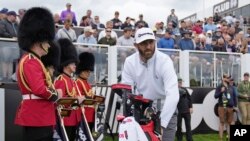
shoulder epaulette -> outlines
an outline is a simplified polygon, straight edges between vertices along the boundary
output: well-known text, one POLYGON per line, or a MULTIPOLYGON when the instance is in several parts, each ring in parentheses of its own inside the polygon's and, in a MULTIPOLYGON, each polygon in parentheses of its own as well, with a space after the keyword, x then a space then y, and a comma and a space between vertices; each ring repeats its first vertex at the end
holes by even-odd
POLYGON ((60 75, 55 79, 58 80, 62 80, 64 78, 62 77, 64 76, 60 75))

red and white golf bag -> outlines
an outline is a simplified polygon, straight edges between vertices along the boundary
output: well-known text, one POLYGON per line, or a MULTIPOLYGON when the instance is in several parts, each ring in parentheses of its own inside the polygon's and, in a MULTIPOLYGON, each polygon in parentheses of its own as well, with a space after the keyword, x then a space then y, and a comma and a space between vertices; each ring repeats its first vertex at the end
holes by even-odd
POLYGON ((120 84, 116 84, 112 85, 112 91, 113 91, 120 96, 121 100, 121 113, 117 116, 117 120, 120 122, 119 129, 119 141, 159 141, 160 135, 160 125, 159 112, 157 112, 155 108, 152 107, 152 105, 153 101, 148 99, 143 98, 141 95, 137 95, 131 94, 131 87, 130 85, 120 84))

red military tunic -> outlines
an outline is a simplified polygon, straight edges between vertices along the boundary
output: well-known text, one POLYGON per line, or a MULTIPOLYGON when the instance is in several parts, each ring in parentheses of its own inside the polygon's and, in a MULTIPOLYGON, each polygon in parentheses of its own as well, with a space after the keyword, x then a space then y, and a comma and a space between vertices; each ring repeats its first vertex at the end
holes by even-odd
MULTIPOLYGON (((82 95, 91 97, 93 95, 91 87, 88 82, 87 80, 81 78, 77 78, 76 82, 79 90, 82 95), (89 94, 86 94, 87 93, 89 94)), ((94 122, 95 118, 95 108, 93 107, 94 105, 92 106, 86 106, 84 107, 85 111, 85 115, 87 120, 87 122, 94 122)))
POLYGON ((24 99, 23 100, 20 105, 16 115, 15 122, 17 124, 23 126, 36 126, 34 127, 48 126, 55 125, 56 123, 54 102, 53 102, 48 99, 52 96, 52 92, 49 89, 49 85, 46 81, 46 70, 44 66, 38 57, 31 53, 30 53, 23 55, 20 61, 17 72, 18 85, 22 95, 24 99))
MULTIPOLYGON (((61 74, 55 81, 55 88, 57 89, 61 89, 63 94, 63 97, 77 97, 78 95, 77 91, 76 84, 71 78, 71 77, 65 74, 61 74)), ((67 126, 74 126, 78 125, 78 124, 81 120, 82 116, 81 115, 82 113, 80 108, 77 109, 72 111, 69 117, 64 117, 64 125, 67 126)))

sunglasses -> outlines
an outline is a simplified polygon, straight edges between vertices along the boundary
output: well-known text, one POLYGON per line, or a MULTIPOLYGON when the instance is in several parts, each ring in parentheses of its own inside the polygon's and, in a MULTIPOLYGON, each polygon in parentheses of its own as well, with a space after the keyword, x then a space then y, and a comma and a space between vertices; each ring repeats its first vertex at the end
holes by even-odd
POLYGON ((111 32, 111 30, 106 30, 106 32, 111 32))

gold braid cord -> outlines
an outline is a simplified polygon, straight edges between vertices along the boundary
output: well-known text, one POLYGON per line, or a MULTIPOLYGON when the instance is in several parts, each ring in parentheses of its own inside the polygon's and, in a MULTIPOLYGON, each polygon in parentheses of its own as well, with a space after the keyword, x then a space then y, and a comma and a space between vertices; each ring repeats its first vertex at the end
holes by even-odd
POLYGON ((66 93, 70 96, 72 97, 76 97, 76 90, 74 86, 72 90, 70 93, 70 89, 69 91, 67 80, 64 78, 63 77, 61 74, 58 78, 60 78, 64 81, 66 89, 66 93))
POLYGON ((52 82, 52 81, 51 77, 49 73, 44 66, 40 59, 39 59, 34 55, 31 53, 30 53, 26 56, 24 56, 26 57, 22 59, 20 63, 20 68, 19 70, 20 76, 22 83, 25 87, 25 88, 31 92, 31 90, 26 81, 25 82, 23 67, 24 62, 29 56, 29 58, 33 57, 38 61, 41 66, 45 76, 45 80, 50 92, 53 94, 54 92, 55 94, 55 88, 52 82))
POLYGON ((77 82, 78 80, 81 84, 86 95, 87 96, 93 98, 94 94, 91 88, 88 92, 85 86, 82 81, 83 80, 77 79, 77 82))

